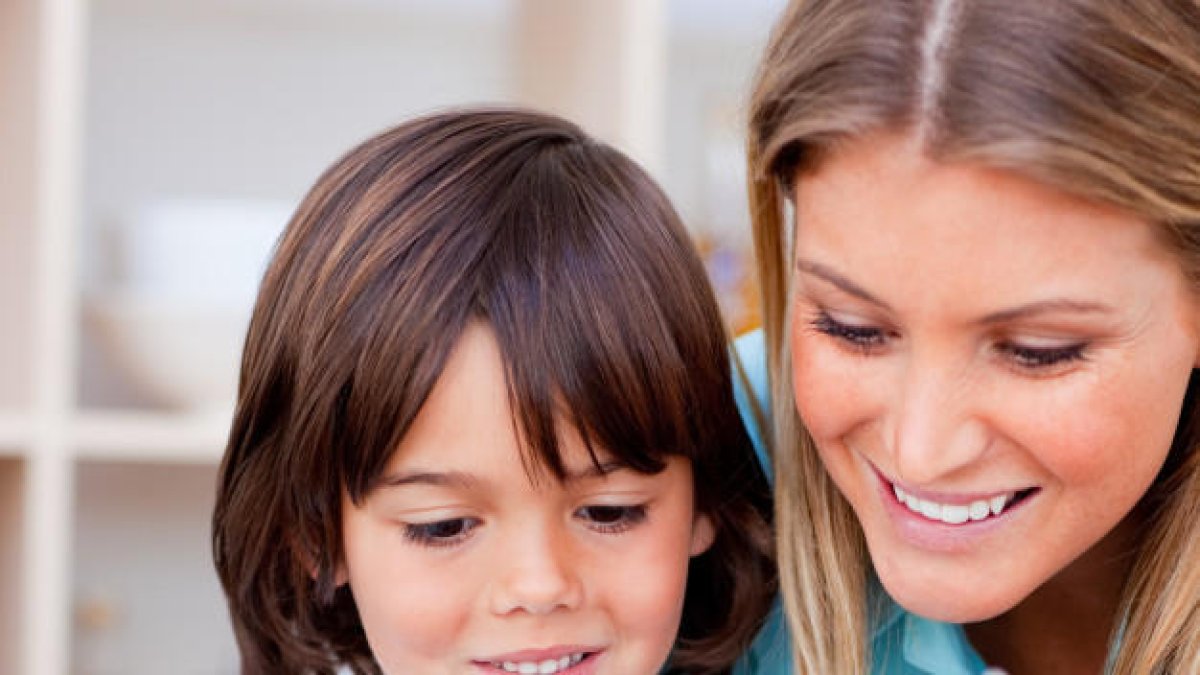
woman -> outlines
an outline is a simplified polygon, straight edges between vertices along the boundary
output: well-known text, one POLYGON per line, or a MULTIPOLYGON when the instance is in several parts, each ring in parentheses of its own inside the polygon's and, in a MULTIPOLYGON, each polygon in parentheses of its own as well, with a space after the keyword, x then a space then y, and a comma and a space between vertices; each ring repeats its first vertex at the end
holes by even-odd
POLYGON ((764 302, 766 371, 770 374, 781 584, 795 664, 801 673, 979 672, 987 663, 1018 673, 1200 673, 1200 457, 1192 431, 1200 408, 1187 393, 1200 348, 1200 3, 1178 0, 903 0, 793 1, 772 36, 759 71, 750 111, 751 208, 764 302))

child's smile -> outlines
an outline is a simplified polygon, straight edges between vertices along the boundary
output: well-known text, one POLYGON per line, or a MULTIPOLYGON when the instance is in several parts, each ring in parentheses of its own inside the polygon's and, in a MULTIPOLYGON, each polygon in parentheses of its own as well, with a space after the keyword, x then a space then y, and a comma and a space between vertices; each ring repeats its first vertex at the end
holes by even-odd
POLYGON ((594 672, 599 652, 588 648, 572 647, 557 647, 543 650, 527 650, 523 652, 511 653, 497 656, 477 662, 483 672, 508 673, 535 673, 541 675, 557 673, 583 673, 594 672))
POLYGON ((364 503, 343 502, 344 561, 340 577, 350 584, 372 651, 387 673, 548 673, 638 675, 656 673, 671 650, 679 624, 690 557, 706 549, 713 535, 707 519, 693 514, 692 474, 686 459, 669 458, 660 474, 643 474, 608 460, 600 448, 597 466, 574 430, 562 431, 562 457, 568 476, 561 482, 540 467, 527 471, 510 411, 504 369, 494 337, 488 327, 476 322, 465 330, 431 394, 364 503))

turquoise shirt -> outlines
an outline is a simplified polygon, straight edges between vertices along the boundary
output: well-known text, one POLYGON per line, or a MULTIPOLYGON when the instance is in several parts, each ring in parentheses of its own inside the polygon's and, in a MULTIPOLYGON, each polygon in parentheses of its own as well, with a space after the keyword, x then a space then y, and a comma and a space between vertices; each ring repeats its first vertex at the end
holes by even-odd
MULTIPOLYGON (((877 584, 871 593, 879 608, 871 618, 872 674, 877 675, 979 675, 985 668, 985 664, 969 643, 961 625, 932 621, 907 611, 892 601, 877 584)), ((786 675, 792 672, 789 639, 781 608, 778 601, 754 643, 735 668, 734 675, 786 675)), ((760 330, 738 338, 735 348, 744 368, 754 397, 764 414, 770 411, 764 336, 760 330)), ((758 455, 769 480, 773 476, 761 434, 751 412, 749 395, 735 376, 735 398, 758 455)))

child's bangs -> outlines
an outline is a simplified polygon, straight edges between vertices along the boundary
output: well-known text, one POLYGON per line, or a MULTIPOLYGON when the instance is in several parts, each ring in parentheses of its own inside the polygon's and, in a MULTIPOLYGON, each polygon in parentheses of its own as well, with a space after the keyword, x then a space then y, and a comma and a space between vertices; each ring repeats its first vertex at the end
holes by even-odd
POLYGON ((657 472, 668 455, 696 456, 706 444, 703 419, 714 404, 703 397, 727 387, 721 376, 726 357, 723 326, 713 307, 702 266, 667 200, 641 170, 609 149, 588 144, 553 148, 526 164, 508 194, 494 240, 481 267, 478 311, 495 332, 506 365, 514 417, 532 470, 536 463, 562 479, 565 474, 560 445, 565 424, 577 430, 591 453, 644 472, 657 472))
POLYGON ((560 444, 564 430, 577 430, 591 453, 644 472, 657 472, 668 455, 702 456, 727 437, 731 400, 724 329, 698 257, 666 197, 640 168, 610 148, 561 134, 534 143, 515 132, 481 155, 468 148, 434 167, 434 178, 411 181, 424 189, 405 192, 394 205, 375 214, 369 226, 370 267, 360 264, 356 291, 329 304, 342 307, 342 328, 322 341, 334 353, 325 360, 352 359, 350 384, 339 401, 335 442, 344 445, 342 473, 352 498, 358 500, 379 478, 390 455, 423 405, 467 322, 480 319, 494 331, 506 369, 512 411, 531 477, 544 468, 560 479, 566 475, 560 444))

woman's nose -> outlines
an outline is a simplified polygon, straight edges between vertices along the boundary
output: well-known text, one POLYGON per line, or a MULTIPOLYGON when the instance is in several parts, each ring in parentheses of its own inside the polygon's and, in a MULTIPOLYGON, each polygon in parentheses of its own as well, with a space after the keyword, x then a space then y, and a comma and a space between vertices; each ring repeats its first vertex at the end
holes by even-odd
POLYGON ((490 604, 493 613, 503 615, 520 612, 535 615, 545 615, 556 611, 578 609, 583 597, 583 588, 574 559, 573 545, 567 533, 558 531, 559 528, 530 521, 521 525, 519 530, 502 533, 506 540, 497 550, 497 554, 492 566, 494 576, 490 604))
POLYGON ((911 485, 934 485, 939 480, 975 462, 986 449, 988 433, 976 407, 978 391, 969 365, 961 365, 942 358, 928 358, 920 360, 913 359, 900 370, 894 394, 891 398, 889 416, 890 428, 885 433, 884 442, 889 445, 898 480, 911 485))

